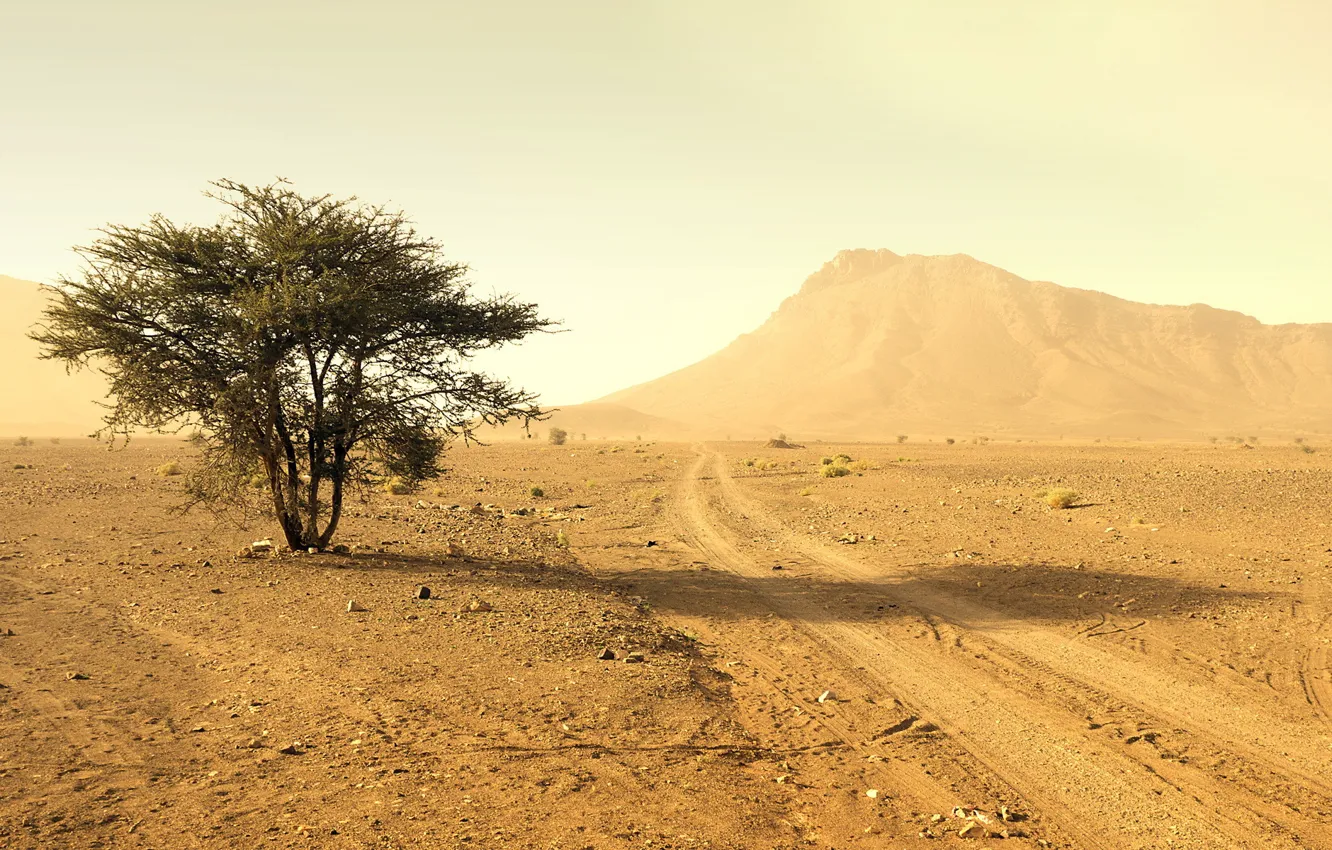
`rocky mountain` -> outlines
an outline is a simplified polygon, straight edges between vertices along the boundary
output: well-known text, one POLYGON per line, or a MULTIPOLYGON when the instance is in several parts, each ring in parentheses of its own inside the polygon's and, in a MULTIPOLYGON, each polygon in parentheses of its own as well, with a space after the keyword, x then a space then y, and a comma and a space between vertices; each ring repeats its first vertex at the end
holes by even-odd
POLYGON ((687 423, 711 434, 753 438, 784 431, 801 438, 885 439, 897 434, 986 434, 1166 437, 1332 430, 1332 324, 1266 325, 1249 316, 1204 305, 1166 306, 1137 303, 1095 292, 1028 280, 964 255, 902 256, 886 250, 842 251, 807 280, 762 326, 694 365, 602 399, 655 417, 687 423))

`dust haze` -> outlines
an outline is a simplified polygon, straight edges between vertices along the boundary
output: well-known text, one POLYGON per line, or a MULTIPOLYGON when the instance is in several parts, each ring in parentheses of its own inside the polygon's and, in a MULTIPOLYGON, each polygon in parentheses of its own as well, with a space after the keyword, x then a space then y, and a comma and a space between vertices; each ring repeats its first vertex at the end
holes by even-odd
POLYGON ((943 847, 1220 850, 1332 848, 1332 303, 1326 291, 1328 64, 1319 5, 1064 9, 1031 1, 1000 7, 958 1, 912 12, 889 4, 639 8, 585 4, 321 9, 301 3, 169 21, 132 2, 120 18, 92 7, 77 33, 44 9, 0 13, 0 28, 29 36, 7 62, 38 68, 47 46, 106 32, 126 49, 69 53, 69 68, 7 104, 30 129, 0 143, 0 332, 0 846, 8 848, 530 848, 534 850, 768 850, 943 847), (231 220, 191 204, 201 184, 240 192, 231 220), (142 101, 151 79, 173 115, 103 109, 142 101), (83 140, 81 103, 109 132, 83 140), (102 94, 74 99, 69 80, 102 94))

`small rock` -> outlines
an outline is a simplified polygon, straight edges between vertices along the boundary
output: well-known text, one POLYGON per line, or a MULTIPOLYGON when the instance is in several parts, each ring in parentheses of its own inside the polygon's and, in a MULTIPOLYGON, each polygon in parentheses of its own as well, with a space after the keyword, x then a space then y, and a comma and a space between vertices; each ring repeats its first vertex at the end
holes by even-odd
POLYGON ((261 738, 255 737, 249 739, 245 745, 246 748, 251 749, 256 749, 263 748, 265 745, 261 738))
POLYGON ((349 600, 347 604, 346 610, 348 613, 361 612, 366 612, 368 609, 354 600, 349 600))
POLYGON ((826 690, 817 698, 817 702, 821 703, 834 702, 838 701, 837 695, 831 690, 826 690))
POLYGON ((645 657, 642 652, 631 651, 625 655, 624 660, 623 658, 624 663, 642 663, 645 661, 645 657))
POLYGON ((875 799, 879 798, 880 790, 871 788, 866 791, 866 796, 871 799, 875 799))
POLYGON ((350 547, 344 544, 337 544, 333 546, 331 551, 335 554, 343 555, 350 554, 350 547))
POLYGON ((206 731, 206 727, 202 725, 194 726, 190 730, 191 733, 202 733, 206 731))
POLYGON ((9 637, 14 636, 17 634, 10 628, 6 628, 0 631, 0 636, 9 637))
POLYGON ((219 588, 214 588, 209 591, 213 594, 222 594, 223 590, 219 588))
POLYGON ((278 752, 285 755, 299 755, 303 753, 303 745, 298 741, 294 741, 289 745, 279 749, 278 752))
POLYGON ((250 550, 255 553, 265 553, 270 552, 273 548, 273 544, 272 539, 266 539, 255 541, 250 544, 250 550))
POLYGON ((647 540, 644 548, 650 548, 657 547, 658 545, 657 541, 653 540, 647 540))
POLYGON ((490 603, 483 600, 476 599, 467 603, 461 607, 459 613, 464 614, 468 614, 490 612, 494 610, 490 603))
POLYGON ((780 571, 784 569, 783 565, 777 564, 779 565, 775 565, 770 568, 774 571, 780 571))
POLYGON ((789 784, 793 782, 793 776, 790 774, 784 774, 775 778, 775 782, 779 784, 789 784))
POLYGON ((431 598, 431 589, 427 586, 421 585, 416 587, 413 594, 413 598, 419 600, 427 600, 431 598))
POLYGON ((602 650, 597 656, 597 659, 605 661, 615 660, 616 656, 614 651, 608 647, 602 650))
POLYGON ((985 835, 985 831, 980 825, 975 822, 969 822, 956 832, 959 838, 980 838, 985 835))
POLYGON ((319 554, 319 548, 311 546, 307 548, 307 554, 314 555, 319 554))
POLYGON ((67 680, 87 680, 90 678, 87 674, 80 672, 69 672, 67 675, 67 680))

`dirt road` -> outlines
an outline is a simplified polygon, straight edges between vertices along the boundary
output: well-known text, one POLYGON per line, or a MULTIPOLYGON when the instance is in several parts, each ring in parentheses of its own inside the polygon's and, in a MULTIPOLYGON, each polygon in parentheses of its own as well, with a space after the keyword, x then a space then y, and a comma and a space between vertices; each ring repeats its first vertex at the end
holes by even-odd
MULTIPOLYGON (((998 777, 1017 811, 1032 815, 1029 822, 1008 827, 1048 842, 1086 847, 1332 847, 1332 741, 1327 728, 1291 715, 1272 692, 1190 661, 1187 653, 1126 653, 1095 639, 1114 628, 1059 628, 916 582, 902 566, 863 547, 829 545, 794 529, 732 476, 726 457, 703 449, 679 485, 673 516, 680 534, 710 567, 738 576, 744 588, 792 626, 791 636, 828 686, 840 692, 852 681, 874 702, 896 701, 914 718, 943 730, 938 745, 960 773, 998 777)), ((835 703, 826 727, 881 770, 888 792, 913 799, 922 810, 947 810, 957 803, 956 792, 912 776, 890 736, 861 722, 856 699, 835 703)), ((781 693, 784 668, 762 662, 762 645, 749 640, 744 620, 712 623, 713 638, 733 647, 756 647, 743 657, 781 693)), ((957 831, 957 821, 933 826, 934 832, 957 831)))

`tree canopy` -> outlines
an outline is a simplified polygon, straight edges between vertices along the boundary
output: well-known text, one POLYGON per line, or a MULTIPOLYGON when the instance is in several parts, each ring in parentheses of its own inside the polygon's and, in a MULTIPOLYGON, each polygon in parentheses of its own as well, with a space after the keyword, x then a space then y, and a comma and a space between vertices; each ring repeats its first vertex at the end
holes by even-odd
POLYGON ((92 245, 78 249, 85 263, 77 276, 60 278, 33 338, 43 345, 43 357, 103 370, 111 383, 105 434, 197 428, 203 464, 189 479, 194 500, 224 507, 246 501, 257 485, 267 492, 264 500, 292 548, 327 547, 336 531, 347 489, 393 476, 412 484, 437 476, 445 444, 481 425, 543 418, 532 394, 470 367, 473 355, 554 327, 534 306, 507 295, 478 296, 472 292, 465 265, 447 260, 437 242, 419 235, 403 214, 326 195, 305 198, 284 181, 261 187, 220 180, 208 195, 226 205, 223 217, 212 226, 183 226, 157 215, 141 226, 108 226, 92 245))

